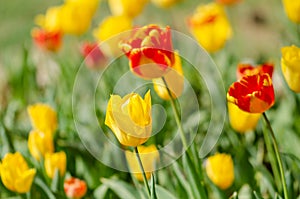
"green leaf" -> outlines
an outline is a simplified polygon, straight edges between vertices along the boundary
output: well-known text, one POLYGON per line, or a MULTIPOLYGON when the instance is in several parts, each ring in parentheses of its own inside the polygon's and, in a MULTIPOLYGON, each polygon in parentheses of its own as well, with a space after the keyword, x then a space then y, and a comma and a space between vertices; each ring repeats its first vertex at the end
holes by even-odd
POLYGON ((58 169, 56 167, 55 171, 54 176, 52 180, 51 186, 51 190, 54 192, 58 192, 59 191, 60 183, 60 174, 58 169))
POLYGON ((187 194, 187 198, 194 199, 193 192, 192 194, 191 185, 190 187, 186 179, 185 180, 185 176, 183 175, 181 170, 180 167, 179 163, 176 160, 173 164, 173 170, 175 174, 175 176, 178 180, 178 181, 184 189, 186 194, 187 194))
POLYGON ((155 185, 156 181, 155 183, 155 178, 152 172, 151 177, 151 185, 152 183, 151 190, 151 199, 157 199, 156 190, 155 185))
POLYGON ((40 178, 36 177, 34 181, 34 184, 40 187, 48 197, 48 199, 56 199, 56 198, 49 188, 40 178))
POLYGON ((109 179, 103 178, 102 177, 101 182, 111 189, 114 193, 120 197, 120 199, 140 199, 138 191, 134 188, 134 187, 127 183, 118 179, 109 179))
POLYGON ((162 199, 177 199, 177 197, 176 197, 169 192, 169 191, 162 187, 158 185, 156 185, 156 188, 157 198, 162 199))
POLYGON ((232 197, 231 195, 229 199, 238 199, 238 195, 237 192, 234 192, 232 195, 232 197))
POLYGON ((253 193, 256 199, 264 199, 255 191, 253 191, 253 193))
POLYGON ((95 189, 95 190, 93 194, 93 195, 95 198, 96 199, 104 199, 107 193, 108 189, 109 189, 107 185, 103 184, 99 186, 95 189))

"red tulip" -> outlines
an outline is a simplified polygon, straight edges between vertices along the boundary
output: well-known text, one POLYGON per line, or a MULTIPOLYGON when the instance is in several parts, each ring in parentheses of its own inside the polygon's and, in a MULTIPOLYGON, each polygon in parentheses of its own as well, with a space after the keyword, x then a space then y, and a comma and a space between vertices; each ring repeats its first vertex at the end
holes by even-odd
POLYGON ((245 75, 254 75, 260 73, 268 73, 271 78, 272 78, 274 67, 275 66, 271 63, 264 63, 264 64, 256 66, 253 66, 249 64, 239 64, 237 68, 237 78, 238 80, 242 78, 245 75))
POLYGON ((93 43, 85 42, 81 47, 81 53, 85 58, 85 63, 88 67, 93 69, 96 68, 100 68, 104 66, 106 59, 105 55, 104 54, 99 47, 97 43, 93 43))
POLYGON ((241 110, 252 113, 260 113, 264 112, 270 108, 274 104, 275 98, 274 94, 274 90, 271 79, 268 73, 262 73, 264 74, 259 73, 259 74, 247 76, 242 77, 242 79, 232 84, 229 89, 227 95, 227 101, 236 104, 241 110))
POLYGON ((162 77, 174 63, 174 55, 171 36, 171 32, 169 26, 163 29, 156 25, 149 25, 141 28, 137 28, 133 30, 131 35, 128 40, 122 41, 120 45, 122 49, 125 53, 129 60, 129 64, 131 69, 133 73, 143 78, 147 79, 151 79, 155 78, 162 77))

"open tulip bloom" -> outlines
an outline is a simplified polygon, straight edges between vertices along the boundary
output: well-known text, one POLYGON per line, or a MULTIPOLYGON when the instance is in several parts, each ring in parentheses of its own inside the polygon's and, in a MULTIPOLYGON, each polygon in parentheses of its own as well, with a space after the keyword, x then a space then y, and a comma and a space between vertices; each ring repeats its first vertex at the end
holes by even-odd
POLYGON ((149 25, 141 28, 137 28, 132 31, 131 36, 127 40, 123 40, 120 44, 120 46, 129 60, 129 66, 133 73, 145 79, 150 79, 162 77, 174 63, 174 55, 172 42, 171 35, 171 31, 169 27, 163 29, 156 25, 149 25))
POLYGON ((249 76, 245 76, 239 81, 232 84, 229 89, 227 95, 227 101, 236 104, 241 110, 252 113, 262 113, 269 109, 274 103, 275 98, 274 94, 274 90, 270 76, 266 73, 262 73, 264 74, 260 74, 249 76))

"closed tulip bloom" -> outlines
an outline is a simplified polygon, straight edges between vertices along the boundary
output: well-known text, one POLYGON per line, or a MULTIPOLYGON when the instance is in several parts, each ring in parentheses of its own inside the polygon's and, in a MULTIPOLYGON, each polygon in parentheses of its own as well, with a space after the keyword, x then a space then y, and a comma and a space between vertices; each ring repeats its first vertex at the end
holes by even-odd
MULTIPOLYGON (((159 159, 159 153, 155 145, 145 146, 142 145, 138 146, 138 149, 142 164, 144 168, 146 174, 146 178, 150 180, 151 174, 155 169, 155 165, 156 163, 159 159)), ((139 181, 143 181, 143 175, 138 163, 138 161, 135 153, 130 151, 125 151, 125 153, 129 168, 131 172, 139 181)))
POLYGON ((34 158, 39 161, 42 157, 44 157, 46 153, 53 153, 54 151, 53 140, 52 135, 48 133, 44 133, 40 131, 36 130, 32 130, 29 135, 28 140, 28 145, 29 151, 34 158))
POLYGON ((285 11, 287 15, 290 20, 296 23, 300 23, 300 1, 296 0, 283 0, 283 3, 285 11))
POLYGON ((226 15, 223 7, 216 3, 208 3, 210 4, 202 5, 198 6, 195 13, 190 17, 188 19, 188 25, 191 32, 202 47, 210 53, 215 52, 221 49, 225 44, 227 40, 231 38, 232 32, 231 27, 226 15))
POLYGON ((151 0, 152 3, 158 7, 164 8, 168 8, 181 1, 182 0, 151 0))
POLYGON ((238 80, 242 78, 243 76, 248 75, 255 75, 259 73, 268 73, 271 78, 272 78, 273 73, 274 69, 274 65, 271 63, 265 63, 257 66, 253 66, 249 64, 239 64, 237 68, 237 78, 238 80))
POLYGON ((14 153, 15 154, 10 153, 6 154, 2 161, 2 163, 0 167, 1 178, 4 186, 11 191, 19 193, 24 193, 28 192, 31 188, 32 183, 34 179, 36 173, 36 169, 29 169, 27 164, 25 160, 22 155, 18 152, 14 153))
POLYGON ((65 152, 62 151, 62 152, 53 153, 49 153, 45 154, 44 166, 46 171, 46 175, 47 173, 48 177, 53 178, 55 174, 55 171, 58 169, 60 176, 63 176, 65 174, 66 168, 66 156, 65 152))
POLYGON ((163 29, 156 25, 149 25, 141 28, 137 28, 132 31, 131 35, 128 39, 124 40, 120 44, 122 49, 129 60, 129 65, 132 72, 136 75, 142 78, 149 79, 157 78, 161 77, 167 73, 174 63, 174 55, 171 35, 171 31, 169 27, 163 29))
POLYGON ((151 101, 150 90, 145 95, 143 100, 138 94, 134 93, 129 94, 122 98, 117 95, 111 95, 108 103, 105 121, 105 123, 113 132, 121 144, 127 146, 132 146, 134 147, 142 144, 146 142, 150 136, 152 129, 151 106, 151 101))
POLYGON ((81 180, 77 178, 72 177, 70 178, 65 180, 64 183, 64 190, 66 194, 67 197, 73 199, 79 199, 83 197, 86 194, 87 190, 87 186, 85 182, 86 181, 81 180))
POLYGON ((62 33, 59 31, 48 31, 41 29, 34 28, 31 33, 33 39, 36 45, 42 49, 55 52, 59 50, 61 46, 62 40, 62 33))
POLYGON ((207 158, 206 163, 206 171, 207 175, 212 182, 220 188, 222 189, 226 189, 230 187, 234 181, 234 166, 233 161, 230 155, 222 153, 218 154, 216 154, 207 158))
POLYGON ((46 31, 51 32, 60 32, 62 31, 61 18, 61 14, 62 6, 52 6, 54 7, 49 7, 46 12, 45 15, 40 14, 35 17, 35 23, 40 26, 40 27, 46 31))
POLYGON ((249 76, 245 76, 240 80, 232 84, 229 89, 227 93, 227 100, 229 103, 233 103, 237 105, 241 110, 251 113, 262 113, 269 109, 270 107, 274 105, 275 100, 273 84, 269 74, 265 73, 249 76))
POLYGON ((27 109, 31 122, 32 125, 35 130, 38 130, 42 132, 47 133, 53 134, 56 131, 57 127, 57 115, 56 113, 49 105, 41 103, 38 103, 27 107, 27 109))
MULTIPOLYGON (((176 51, 175 54, 175 61, 172 67, 169 72, 165 75, 163 76, 171 93, 173 100, 181 95, 184 88, 184 78, 183 73, 180 56, 176 51)), ((162 79, 158 78, 159 79, 153 79, 154 89, 160 98, 164 99, 165 100, 170 100, 171 98, 168 92, 162 79)))
POLYGON ((291 90, 298 93, 300 92, 300 48, 297 47, 293 45, 292 46, 284 47, 280 50, 282 51, 281 66, 283 75, 287 83, 291 90))
POLYGON ((108 0, 109 6, 112 14, 116 16, 126 16, 130 18, 133 18, 139 15, 143 10, 148 0, 108 0))

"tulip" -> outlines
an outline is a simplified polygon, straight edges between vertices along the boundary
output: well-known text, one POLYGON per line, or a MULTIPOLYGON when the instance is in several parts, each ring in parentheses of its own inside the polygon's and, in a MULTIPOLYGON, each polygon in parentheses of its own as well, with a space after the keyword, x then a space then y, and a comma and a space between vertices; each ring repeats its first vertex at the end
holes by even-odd
POLYGON ((108 0, 109 6, 110 9, 112 14, 116 16, 126 16, 130 18, 133 18, 139 15, 143 10, 143 9, 148 1, 149 0, 108 0))
POLYGON ((77 178, 72 177, 64 181, 64 190, 66 194, 67 197, 73 199, 79 199, 83 197, 86 194, 87 190, 87 186, 85 182, 86 181, 81 180, 77 178))
POLYGON ((211 181, 221 189, 225 189, 229 188, 232 184, 234 180, 234 166, 233 161, 230 155, 222 153, 218 154, 216 154, 207 158, 206 163, 206 171, 207 175, 211 181))
POLYGON ((56 113, 49 105, 40 103, 38 103, 28 107, 27 109, 31 122, 32 125, 35 130, 38 130, 46 134, 48 133, 52 134, 56 131, 57 127, 57 117, 56 113))
POLYGON ((44 166, 46 171, 46 175, 47 173, 48 177, 53 178, 55 174, 55 171, 58 170, 60 174, 60 176, 63 176, 65 174, 66 166, 66 156, 65 152, 61 151, 63 152, 52 153, 49 153, 45 154, 44 166))
POLYGON ((158 7, 164 8, 168 8, 181 1, 182 0, 151 0, 152 3, 158 7))
POLYGON ((34 28, 32 31, 32 37, 36 45, 43 49, 55 52, 58 51, 61 46, 62 38, 62 33, 58 31, 48 31, 41 29, 34 28))
POLYGON ((202 47, 210 53, 215 52, 221 49, 225 44, 227 40, 231 37, 232 33, 231 27, 226 15, 223 7, 216 3, 209 3, 209 4, 198 6, 195 13, 190 17, 188 19, 188 25, 192 33, 202 47))
POLYGON ((56 6, 52 7, 49 7, 46 12, 45 15, 41 15, 41 14, 35 17, 35 23, 41 27, 44 30, 48 32, 62 32, 61 17, 60 18, 61 14, 62 6, 56 6))
POLYGON ((109 55, 114 56, 118 56, 122 54, 122 52, 118 47, 119 42, 127 35, 123 34, 119 34, 128 31, 133 28, 132 27, 132 21, 129 17, 125 16, 110 16, 105 18, 93 32, 94 37, 96 38, 98 42, 103 42, 101 46, 105 48, 102 50, 106 50, 109 55))
POLYGON ((283 75, 287 83, 291 90, 298 93, 300 92, 300 48, 297 47, 293 45, 292 46, 284 47, 280 50, 282 51, 281 66, 283 75))
POLYGON ((254 75, 260 73, 268 73, 271 78, 272 78, 274 67, 275 66, 271 63, 265 63, 261 65, 259 65, 255 67, 249 64, 239 64, 237 68, 237 78, 238 80, 242 78, 243 76, 248 75, 254 75))
POLYGON ((169 26, 163 29, 156 25, 149 25, 141 28, 137 28, 132 31, 131 36, 127 40, 123 40, 120 45, 122 49, 125 53, 129 60, 129 65, 132 72, 136 75, 142 78, 149 79, 157 78, 161 77, 166 74, 174 63, 174 55, 172 43, 171 32, 169 26))
POLYGON ((131 146, 135 147, 144 143, 147 141, 151 134, 152 127, 151 108, 151 100, 150 91, 148 91, 143 100, 139 95, 135 93, 129 94, 122 98, 117 95, 111 95, 107 108, 105 123, 113 132, 121 144, 127 146, 131 146))
POLYGON ((44 157, 46 153, 53 153, 54 151, 53 140, 52 135, 48 133, 44 133, 37 130, 32 130, 29 135, 28 140, 28 147, 31 154, 35 159, 39 161, 42 157, 44 157))
MULTIPOLYGON (((183 72, 181 64, 181 60, 179 55, 176 51, 175 54, 175 61, 173 65, 171 70, 165 75, 164 74, 164 78, 171 93, 173 99, 174 99, 180 96, 184 88, 184 79, 183 72)), ((159 79, 153 79, 154 89, 160 98, 164 99, 165 100, 169 100, 171 99, 169 94, 163 81, 161 78, 157 78, 159 79)))
POLYGON ((218 3, 224 5, 232 5, 241 1, 242 0, 214 0, 218 3))
POLYGON ((81 49, 80 50, 85 59, 84 61, 87 67, 94 69, 103 67, 106 61, 106 58, 104 54, 99 47, 97 43, 91 43, 85 42, 81 47, 81 49))
POLYGON ((275 100, 274 91, 271 78, 268 73, 259 74, 250 76, 245 76, 240 80, 232 84, 229 89, 227 95, 227 99, 229 103, 233 103, 237 105, 241 110, 251 113, 262 113, 269 109, 273 105, 275 100))
MULTIPOLYGON (((159 154, 157 149, 155 145, 145 146, 141 145, 137 147, 138 149, 142 164, 144 168, 146 174, 146 178, 150 180, 151 174, 155 169, 155 165, 156 161, 158 161, 159 158, 159 154)), ((138 161, 135 153, 134 153, 130 151, 125 151, 125 154, 128 164, 130 170, 133 174, 139 181, 143 181, 143 177, 142 172, 138 163, 138 161)))
POLYGON ((4 186, 11 191, 19 193, 24 193, 28 192, 31 188, 31 187, 36 171, 35 169, 29 169, 27 164, 25 160, 22 155, 18 152, 14 153, 14 154, 10 153, 6 154, 2 161, 2 163, 0 167, 1 178, 4 186))
POLYGON ((283 0, 283 4, 285 11, 287 15, 290 20, 296 23, 300 23, 300 1, 296 0, 283 0))

